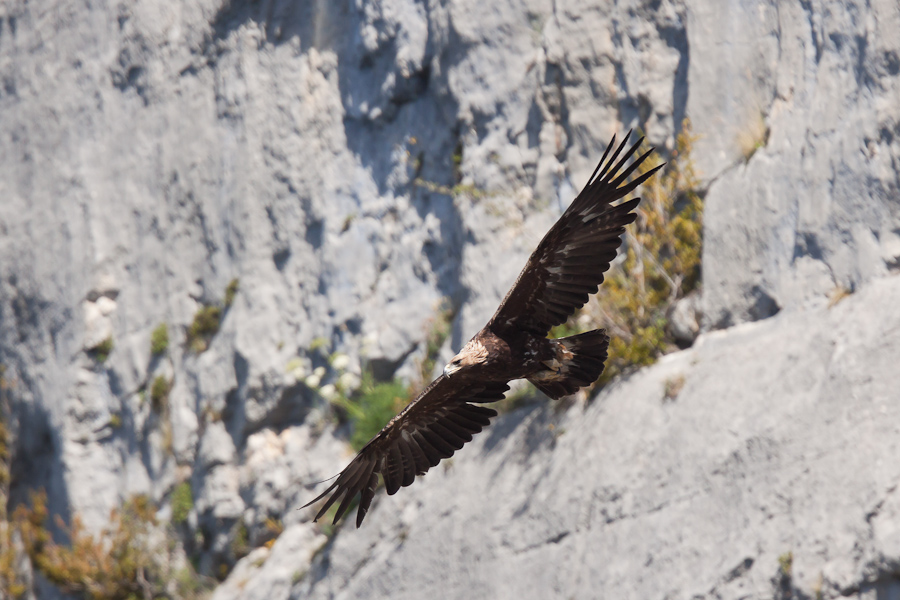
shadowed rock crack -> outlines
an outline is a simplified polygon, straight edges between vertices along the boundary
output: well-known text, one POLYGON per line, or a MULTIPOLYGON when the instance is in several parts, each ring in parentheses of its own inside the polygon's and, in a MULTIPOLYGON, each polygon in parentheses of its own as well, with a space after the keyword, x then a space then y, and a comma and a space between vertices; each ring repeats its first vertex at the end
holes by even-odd
POLYGON ((542 541, 527 545, 523 548, 515 550, 513 554, 519 555, 542 547, 547 545, 560 543, 564 539, 572 532, 566 530, 546 539, 542 541))

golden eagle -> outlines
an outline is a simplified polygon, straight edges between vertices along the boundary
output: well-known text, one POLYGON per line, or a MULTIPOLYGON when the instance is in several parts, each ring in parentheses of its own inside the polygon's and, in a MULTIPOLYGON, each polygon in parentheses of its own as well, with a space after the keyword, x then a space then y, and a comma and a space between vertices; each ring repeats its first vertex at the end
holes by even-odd
POLYGON ((444 367, 443 373, 413 400, 368 443, 323 493, 307 504, 304 508, 331 494, 314 519, 319 520, 337 500, 343 498, 332 521, 336 523, 360 493, 356 525, 361 524, 369 508, 381 473, 389 496, 412 483, 442 459, 449 458, 495 417, 498 412, 476 404, 502 400, 511 380, 525 378, 552 399, 558 399, 596 381, 604 367, 609 339, 603 329, 557 339, 548 339, 549 329, 566 321, 598 288, 618 249, 627 224, 634 222, 640 197, 612 206, 659 170, 662 164, 629 182, 630 175, 652 153, 652 148, 618 173, 644 140, 640 138, 617 162, 629 135, 606 160, 616 140, 614 136, 584 189, 540 242, 516 281, 487 325, 444 367))

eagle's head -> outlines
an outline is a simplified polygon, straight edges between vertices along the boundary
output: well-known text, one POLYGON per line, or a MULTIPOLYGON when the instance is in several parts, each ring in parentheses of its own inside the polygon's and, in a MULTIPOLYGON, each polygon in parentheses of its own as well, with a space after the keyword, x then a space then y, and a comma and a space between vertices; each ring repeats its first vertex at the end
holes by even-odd
POLYGON ((466 345, 444 368, 443 372, 445 376, 449 377, 462 370, 484 363, 488 357, 488 350, 484 345, 475 339, 471 339, 466 345))

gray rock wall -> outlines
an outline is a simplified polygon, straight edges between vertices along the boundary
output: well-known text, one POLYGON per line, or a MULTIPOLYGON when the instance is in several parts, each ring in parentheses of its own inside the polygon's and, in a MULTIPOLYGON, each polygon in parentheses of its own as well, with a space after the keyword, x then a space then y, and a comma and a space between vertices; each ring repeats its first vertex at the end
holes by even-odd
POLYGON ((246 523, 253 545, 266 539, 265 518, 281 518, 286 528, 272 548, 259 547, 238 564, 215 597, 365 597, 394 590, 402 597, 506 596, 645 597, 789 597, 792 584, 803 594, 886 594, 898 559, 890 419, 897 332, 876 320, 892 318, 900 250, 900 9, 895 2, 618 2, 254 2, 212 0, 180 3, 6 2, 0 9, 0 363, 7 368, 15 439, 11 504, 22 502, 30 488, 46 487, 53 510, 67 517, 77 511, 97 530, 112 508, 132 493, 151 493, 166 517, 173 486, 189 480, 196 499, 183 536, 208 572, 227 562, 237 522, 246 523), (612 387, 586 409, 544 407, 503 418, 446 470, 377 505, 360 532, 342 530, 332 545, 297 507, 349 458, 343 431, 335 431, 320 389, 338 375, 327 359, 345 354, 351 374, 370 364, 383 376, 412 376, 427 329, 445 298, 457 312, 445 355, 458 348, 489 316, 537 241, 586 179, 611 134, 640 126, 665 155, 686 115, 698 136, 695 158, 706 185, 703 304, 707 331, 777 315, 772 321, 706 335, 699 346, 612 387), (205 353, 187 348, 187 330, 201 306, 221 303, 233 278, 241 287, 205 353), (154 409, 147 392, 157 375, 173 382, 165 410, 154 409), (150 332, 165 321, 172 341, 165 357, 150 356, 150 332), (683 374, 686 387, 675 403, 660 403, 661 381, 683 374), (794 552, 795 577, 774 583, 778 556, 794 552), (115 345, 105 363, 88 351, 109 337, 115 345), (828 310, 838 289, 859 292, 828 310), (456 185, 464 192, 453 198, 430 189, 456 185), (447 552, 433 552, 436 539, 450 540, 447 552))
POLYGON ((699 167, 712 177, 705 210, 704 299, 708 327, 720 327, 769 316, 780 310, 821 304, 838 289, 853 291, 874 278, 897 272, 900 267, 900 80, 900 9, 896 2, 714 2, 693 12, 691 88, 689 111, 699 132, 718 132, 697 143, 704 155, 699 167))

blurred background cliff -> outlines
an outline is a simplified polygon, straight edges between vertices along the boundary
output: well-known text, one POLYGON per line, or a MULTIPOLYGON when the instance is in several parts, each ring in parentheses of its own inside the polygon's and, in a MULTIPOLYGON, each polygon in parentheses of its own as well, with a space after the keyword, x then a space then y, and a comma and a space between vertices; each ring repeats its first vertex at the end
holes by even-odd
MULTIPOLYGON (((899 598, 900 592, 900 68, 900 5, 894 0, 624 0, 614 3, 579 0, 260 0, 136 1, 2 0, 0 17, 0 596, 7 598, 554 598, 899 598), (554 404, 518 387, 494 424, 451 460, 393 498, 380 494, 362 529, 311 522, 312 509, 298 510, 352 456, 354 444, 439 368, 489 317, 536 243, 584 184, 611 135, 641 130, 670 167, 643 203, 649 211, 626 241, 625 282, 609 292, 620 320, 606 323, 623 342, 614 376, 590 394, 554 404), (647 246, 662 238, 667 263, 657 266, 647 246)), ((570 325, 611 318, 606 307, 593 305, 570 325)))

